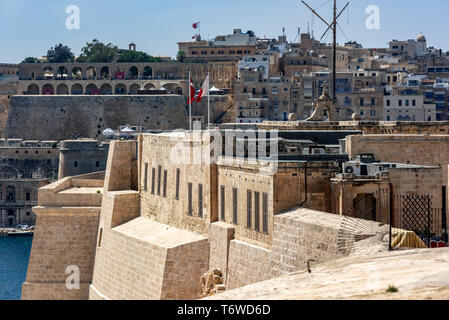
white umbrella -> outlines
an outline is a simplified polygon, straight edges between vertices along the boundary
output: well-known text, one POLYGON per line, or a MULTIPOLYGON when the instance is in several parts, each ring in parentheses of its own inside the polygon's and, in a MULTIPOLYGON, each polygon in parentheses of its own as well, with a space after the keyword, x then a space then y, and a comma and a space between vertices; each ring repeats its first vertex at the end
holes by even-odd
POLYGON ((110 128, 108 128, 103 131, 103 135, 107 136, 109 135, 113 135, 116 133, 110 128))

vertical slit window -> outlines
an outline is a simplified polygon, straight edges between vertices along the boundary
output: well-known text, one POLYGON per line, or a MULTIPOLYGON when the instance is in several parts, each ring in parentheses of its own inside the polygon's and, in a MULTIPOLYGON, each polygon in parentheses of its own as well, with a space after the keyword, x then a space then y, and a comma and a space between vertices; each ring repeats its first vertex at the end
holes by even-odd
POLYGON ((179 200, 179 192, 180 176, 180 170, 178 167, 176 170, 176 188, 175 199, 178 200, 179 200))
POLYGON ((188 214, 189 216, 193 216, 192 209, 192 183, 188 183, 188 214))
POLYGON ((221 207, 221 220, 224 221, 225 221, 225 186, 221 186, 220 189, 221 207))
POLYGON ((155 168, 152 168, 152 177, 151 190, 151 194, 154 195, 155 193, 155 177, 156 175, 155 168))
POLYGON ((158 166, 158 174, 157 191, 157 195, 160 195, 161 193, 161 178, 162 170, 161 166, 158 166))
POLYGON ((200 184, 198 186, 198 216, 201 218, 203 218, 203 186, 204 185, 200 184))
POLYGON ((148 163, 145 163, 144 181, 144 191, 147 191, 148 183, 148 163))
POLYGON ((237 199, 238 192, 237 188, 233 188, 233 224, 238 225, 238 216, 237 199))
POLYGON ((167 170, 164 170, 163 183, 163 197, 166 197, 167 195, 167 170))
POLYGON ((247 228, 250 229, 251 229, 252 225, 252 192, 251 190, 247 190, 247 228))

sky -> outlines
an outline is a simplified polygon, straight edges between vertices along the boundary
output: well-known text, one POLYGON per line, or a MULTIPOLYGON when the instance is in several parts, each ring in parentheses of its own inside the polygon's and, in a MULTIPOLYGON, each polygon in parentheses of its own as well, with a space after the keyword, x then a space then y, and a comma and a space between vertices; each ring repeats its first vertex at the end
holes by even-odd
MULTIPOLYGON (((297 0, 99 0, 0 0, 0 63, 18 63, 28 56, 39 57, 45 55, 49 48, 60 43, 68 45, 77 56, 85 43, 96 38, 105 43, 111 42, 121 48, 127 48, 130 42, 137 43, 137 49, 149 54, 176 57, 178 41, 191 41, 196 31, 192 27, 193 22, 200 21, 202 39, 211 39, 218 35, 230 34, 235 28, 254 31, 258 37, 277 38, 285 27, 288 40, 293 42, 298 32, 298 27, 303 32, 313 29, 315 37, 319 39, 326 28, 325 24, 317 18, 313 18, 309 10, 297 0), (70 5, 77 5, 80 11, 80 28, 76 30, 66 29, 66 8, 70 5)), ((354 40, 366 47, 387 47, 390 40, 395 39, 401 40, 414 39, 421 32, 426 36, 428 45, 449 51, 449 37, 447 33, 449 29, 449 0, 351 0, 347 11, 340 16, 339 23, 344 33, 339 28, 338 42, 342 44, 348 40, 354 40), (370 5, 378 6, 380 14, 380 28, 375 30, 366 29, 365 22, 368 17, 365 9, 370 5)), ((332 15, 332 0, 307 0, 311 7, 318 8, 317 12, 330 22, 332 15)), ((342 9, 348 0, 337 0, 338 8, 342 9)), ((329 35, 324 43, 333 41, 329 35)))

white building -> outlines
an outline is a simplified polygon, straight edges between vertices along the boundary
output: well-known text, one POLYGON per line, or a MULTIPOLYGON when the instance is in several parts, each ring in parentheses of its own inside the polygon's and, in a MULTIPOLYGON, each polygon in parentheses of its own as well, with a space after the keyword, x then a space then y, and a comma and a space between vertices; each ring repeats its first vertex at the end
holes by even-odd
POLYGON ((269 77, 269 72, 270 56, 264 55, 252 55, 250 56, 244 56, 243 59, 238 62, 238 69, 239 71, 243 69, 258 70, 263 70, 263 79, 268 79, 269 77))
POLYGON ((394 40, 389 43, 390 52, 394 57, 398 56, 402 56, 406 57, 411 58, 421 57, 428 54, 427 43, 425 36, 423 34, 419 34, 416 40, 410 39, 406 41, 402 41, 394 40))
POLYGON ((424 104, 424 99, 422 95, 391 95, 389 96, 384 96, 383 119, 385 121, 436 121, 436 104, 424 104))

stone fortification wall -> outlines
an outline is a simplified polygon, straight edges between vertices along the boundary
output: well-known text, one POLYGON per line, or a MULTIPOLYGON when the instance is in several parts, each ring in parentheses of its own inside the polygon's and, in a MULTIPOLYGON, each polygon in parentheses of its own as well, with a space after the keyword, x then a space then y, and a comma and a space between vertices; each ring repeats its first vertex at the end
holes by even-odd
POLYGON ((12 96, 11 105, 8 112, 8 117, 6 125, 5 136, 9 138, 16 138, 50 140, 62 140, 69 139, 79 134, 83 137, 103 139, 102 131, 108 128, 117 129, 121 125, 129 124, 135 126, 141 126, 145 129, 169 129, 186 128, 188 123, 185 97, 178 95, 168 96, 12 96))

